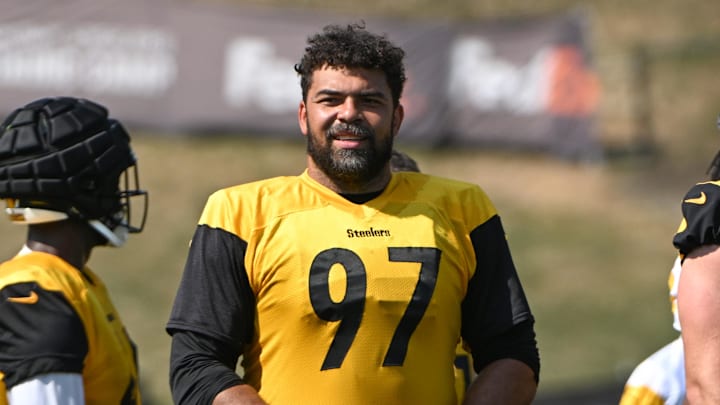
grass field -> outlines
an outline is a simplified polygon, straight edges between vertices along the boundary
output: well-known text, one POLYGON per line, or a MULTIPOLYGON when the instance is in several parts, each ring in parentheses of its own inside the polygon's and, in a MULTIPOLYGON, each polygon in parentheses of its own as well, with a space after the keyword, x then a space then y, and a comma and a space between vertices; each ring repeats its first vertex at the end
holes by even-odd
MULTIPOLYGON (((670 241, 679 221, 679 202, 687 188, 702 174, 720 143, 713 122, 720 108, 720 84, 716 79, 720 58, 715 52, 690 55, 668 53, 652 62, 651 96, 653 139, 657 148, 652 156, 616 156, 603 163, 585 164, 560 161, 543 156, 484 150, 431 150, 401 145, 416 158, 424 172, 480 183, 497 205, 506 228, 508 239, 536 316, 542 363, 540 395, 624 380, 636 363, 674 337, 665 283, 675 254, 670 241)), ((164 329, 192 233, 206 196, 216 188, 281 174, 298 174, 305 166, 302 140, 282 141, 244 137, 181 137, 136 133, 133 143, 140 160, 141 184, 150 191, 150 214, 145 233, 132 237, 124 249, 97 249, 89 264, 105 279, 131 335, 139 345, 142 377, 147 404, 170 404, 167 380, 169 341, 164 329)), ((368 11, 398 16, 433 16, 475 18, 552 11, 580 5, 592 16, 592 43, 605 92, 598 123, 603 139, 622 145, 635 135, 630 111, 633 87, 627 87, 626 53, 638 44, 664 45, 682 43, 698 36, 712 38, 720 35, 717 4, 707 1, 609 1, 597 2, 548 1, 462 1, 436 2, 417 0, 391 2, 370 0, 365 2, 338 1, 337 10, 368 11)), ((17 251, 24 238, 23 230, 0 220, 0 257, 5 258, 17 251)), ((302 5, 321 8, 323 2, 306 0, 302 5)), ((244 3, 287 4, 284 0, 244 3)))

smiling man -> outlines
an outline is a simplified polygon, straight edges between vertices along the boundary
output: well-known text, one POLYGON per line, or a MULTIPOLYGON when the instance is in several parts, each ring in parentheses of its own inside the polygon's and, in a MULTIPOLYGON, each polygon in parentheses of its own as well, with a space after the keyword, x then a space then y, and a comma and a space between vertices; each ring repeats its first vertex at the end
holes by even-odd
POLYGON ((382 190, 389 180, 390 173, 385 169, 392 153, 393 139, 403 119, 403 109, 401 105, 394 105, 383 72, 362 68, 352 69, 325 65, 314 72, 310 92, 300 106, 298 114, 301 130, 307 138, 308 166, 309 175, 336 192, 361 192, 382 190))
POLYGON ((357 25, 331 25, 309 39, 309 45, 295 69, 301 78, 302 98, 298 111, 299 126, 307 141, 307 169, 298 176, 279 177, 225 188, 211 195, 199 220, 167 328, 172 337, 171 386, 175 403, 252 404, 456 404, 454 365, 456 345, 462 339, 471 351, 478 375, 464 398, 467 404, 530 404, 535 394, 540 369, 533 317, 514 266, 501 221, 491 201, 478 186, 419 173, 393 172, 390 165, 394 140, 405 116, 400 100, 405 80, 403 49, 357 25), (241 357, 243 378, 234 372, 241 357))

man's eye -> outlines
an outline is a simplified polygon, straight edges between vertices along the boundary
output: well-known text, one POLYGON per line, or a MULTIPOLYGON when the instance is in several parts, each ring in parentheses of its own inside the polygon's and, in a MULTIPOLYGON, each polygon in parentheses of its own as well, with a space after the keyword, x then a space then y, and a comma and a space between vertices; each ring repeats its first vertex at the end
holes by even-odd
POLYGON ((371 106, 376 106, 385 104, 384 103, 384 101, 382 99, 376 98, 366 98, 368 99, 363 99, 363 104, 371 106))

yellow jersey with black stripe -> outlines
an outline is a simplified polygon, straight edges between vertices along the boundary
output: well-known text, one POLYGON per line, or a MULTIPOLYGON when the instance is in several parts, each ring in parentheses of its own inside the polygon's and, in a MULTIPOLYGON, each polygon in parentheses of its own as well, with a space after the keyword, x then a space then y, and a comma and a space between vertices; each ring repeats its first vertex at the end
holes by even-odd
POLYGON ((317 183, 305 171, 301 176, 276 178, 223 189, 210 195, 191 245, 183 279, 168 324, 168 330, 189 330, 243 347, 243 377, 269 404, 455 404, 457 400, 454 361, 461 336, 470 348, 480 349, 484 338, 532 317, 516 274, 495 207, 478 186, 416 173, 395 173, 384 191, 369 202, 357 205, 317 183))
POLYGON ((134 405, 141 404, 135 349, 109 296, 105 285, 88 267, 80 271, 55 255, 39 252, 31 252, 16 257, 0 265, 0 361, 0 398, 6 398, 6 390, 30 378, 49 373, 76 373, 82 375, 86 404, 106 405, 111 404, 134 405))

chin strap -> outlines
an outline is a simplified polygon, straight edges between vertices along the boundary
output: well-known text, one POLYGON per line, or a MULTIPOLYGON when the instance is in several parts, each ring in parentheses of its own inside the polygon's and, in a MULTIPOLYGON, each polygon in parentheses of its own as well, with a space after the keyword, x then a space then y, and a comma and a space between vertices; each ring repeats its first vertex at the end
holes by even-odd
POLYGON ((106 238, 109 244, 114 247, 119 247, 123 245, 127 240, 129 232, 126 226, 116 226, 114 230, 112 230, 100 221, 98 220, 89 220, 88 224, 99 233, 106 238))

